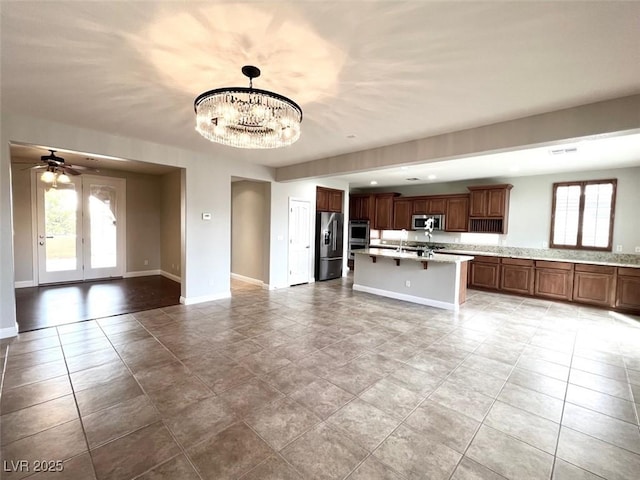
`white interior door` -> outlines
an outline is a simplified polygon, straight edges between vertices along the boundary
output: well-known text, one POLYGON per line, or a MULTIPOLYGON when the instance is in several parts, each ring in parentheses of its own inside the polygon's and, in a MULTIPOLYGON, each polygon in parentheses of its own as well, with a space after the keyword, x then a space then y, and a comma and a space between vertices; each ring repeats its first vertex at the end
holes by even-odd
POLYGON ((83 175, 79 177, 70 177, 72 183, 53 186, 43 182, 36 176, 36 187, 37 232, 36 245, 38 261, 38 284, 69 282, 101 278, 118 277, 123 275, 125 262, 125 179, 83 175))
POLYGON ((70 177, 71 182, 67 184, 59 184, 55 187, 41 181, 37 176, 37 233, 36 244, 38 260, 38 283, 49 283, 77 281, 83 279, 82 244, 82 204, 81 200, 82 186, 79 177, 70 177))
POLYGON ((308 282, 310 277, 311 250, 310 239, 310 201, 289 199, 289 206, 290 210, 289 217, 289 251, 288 255, 289 275, 289 285, 295 285, 308 282))
POLYGON ((125 185, 125 179, 97 176, 83 175, 83 226, 84 242, 83 246, 84 266, 84 279, 91 279, 123 276, 124 271, 124 244, 125 240, 124 231, 125 223, 124 219, 125 185))

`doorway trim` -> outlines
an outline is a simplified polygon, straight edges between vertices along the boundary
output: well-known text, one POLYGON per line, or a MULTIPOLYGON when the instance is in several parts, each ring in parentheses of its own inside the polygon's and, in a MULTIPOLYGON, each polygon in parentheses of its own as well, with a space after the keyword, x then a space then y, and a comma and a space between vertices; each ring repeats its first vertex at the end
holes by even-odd
POLYGON ((312 273, 313 269, 313 252, 311 247, 313 243, 313 229, 315 224, 313 220, 313 214, 316 213, 311 210, 311 201, 307 199, 294 197, 289 197, 288 202, 287 229, 287 286, 291 286, 299 284, 301 282, 291 283, 291 227, 293 202, 303 203, 307 205, 309 210, 308 227, 308 238, 309 244, 306 248, 308 252, 307 259, 307 277, 303 283, 311 283, 314 281, 312 273))

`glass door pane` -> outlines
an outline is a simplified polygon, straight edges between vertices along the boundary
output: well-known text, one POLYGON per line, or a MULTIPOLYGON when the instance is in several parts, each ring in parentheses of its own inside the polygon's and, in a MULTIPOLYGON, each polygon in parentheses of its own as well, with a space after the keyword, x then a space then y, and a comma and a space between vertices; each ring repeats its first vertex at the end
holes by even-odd
POLYGON ((117 263, 116 197, 116 190, 113 186, 91 184, 89 193, 90 223, 91 252, 90 259, 92 269, 103 268, 116 267, 117 263))
POLYGON ((36 243, 38 251, 38 283, 52 283, 73 281, 82 279, 82 260, 81 207, 80 203, 81 187, 80 182, 73 177, 70 184, 46 184, 37 178, 37 204, 38 222, 36 243))

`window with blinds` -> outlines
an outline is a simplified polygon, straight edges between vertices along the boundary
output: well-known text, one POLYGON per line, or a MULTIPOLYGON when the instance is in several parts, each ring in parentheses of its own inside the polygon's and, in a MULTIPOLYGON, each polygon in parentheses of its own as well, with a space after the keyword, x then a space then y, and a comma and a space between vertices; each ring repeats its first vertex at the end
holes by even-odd
POLYGON ((553 188, 551 242, 551 248, 565 248, 599 250, 611 250, 616 187, 616 179, 592 181, 554 183, 553 188))

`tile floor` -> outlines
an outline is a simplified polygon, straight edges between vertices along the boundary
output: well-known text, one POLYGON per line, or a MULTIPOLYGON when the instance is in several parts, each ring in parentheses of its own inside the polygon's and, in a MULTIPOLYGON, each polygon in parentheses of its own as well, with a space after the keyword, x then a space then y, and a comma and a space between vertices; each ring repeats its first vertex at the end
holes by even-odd
POLYGON ((176 306, 26 333, 2 348, 1 442, 4 478, 117 479, 347 479, 351 480, 450 479, 638 479, 640 475, 640 435, 638 425, 640 402, 640 319, 595 309, 473 291, 458 314, 354 292, 346 279, 270 292, 235 282, 233 299, 191 306, 176 306), (58 474, 33 472, 36 460, 63 460, 64 471, 58 474), (18 460, 28 460, 30 471, 17 471, 18 460))

